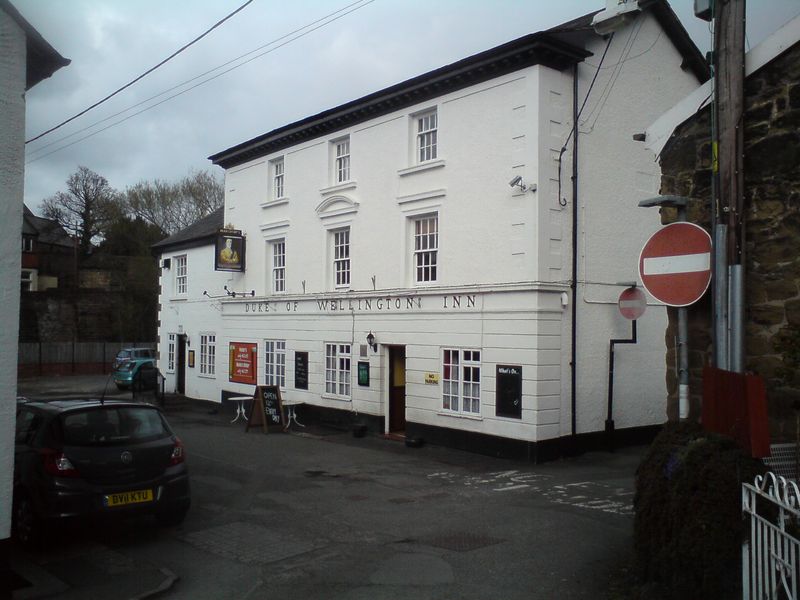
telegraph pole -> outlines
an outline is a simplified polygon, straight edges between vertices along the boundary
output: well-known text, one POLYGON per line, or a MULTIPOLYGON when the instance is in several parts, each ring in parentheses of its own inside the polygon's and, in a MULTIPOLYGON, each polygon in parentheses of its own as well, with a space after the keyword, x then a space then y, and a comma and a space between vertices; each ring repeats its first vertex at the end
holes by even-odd
POLYGON ((713 0, 714 36, 714 113, 712 117, 712 146, 715 196, 712 200, 712 216, 715 248, 714 263, 714 304, 715 362, 717 367, 740 373, 744 370, 744 281, 745 253, 743 148, 744 144, 744 85, 745 0, 713 0))

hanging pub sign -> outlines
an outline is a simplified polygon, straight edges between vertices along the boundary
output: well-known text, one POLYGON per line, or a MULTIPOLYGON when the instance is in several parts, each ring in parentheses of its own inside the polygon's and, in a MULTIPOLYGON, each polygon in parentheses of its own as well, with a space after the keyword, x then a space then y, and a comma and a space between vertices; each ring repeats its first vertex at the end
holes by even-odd
POLYGON ((253 385, 257 383, 257 343, 230 342, 229 347, 229 381, 253 385))
POLYGON ((217 232, 215 248, 215 270, 220 271, 229 271, 244 272, 245 268, 245 239, 242 235, 241 230, 221 229, 217 232))

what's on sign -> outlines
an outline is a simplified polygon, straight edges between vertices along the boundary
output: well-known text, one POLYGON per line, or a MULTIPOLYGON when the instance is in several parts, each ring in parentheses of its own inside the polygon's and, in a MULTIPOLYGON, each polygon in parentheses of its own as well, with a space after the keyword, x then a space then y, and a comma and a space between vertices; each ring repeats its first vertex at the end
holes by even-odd
POLYGON ((711 238, 703 228, 691 223, 681 222, 667 225, 651 236, 641 251, 639 261, 639 274, 643 285, 654 298, 670 306, 679 307, 691 305, 702 297, 709 285, 711 278, 711 238))

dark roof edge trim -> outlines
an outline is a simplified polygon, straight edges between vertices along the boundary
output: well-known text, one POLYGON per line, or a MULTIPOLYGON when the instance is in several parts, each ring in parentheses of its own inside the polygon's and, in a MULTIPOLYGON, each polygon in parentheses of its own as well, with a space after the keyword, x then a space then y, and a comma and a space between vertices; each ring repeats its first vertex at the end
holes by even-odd
POLYGON ((151 246, 151 255, 157 256, 172 252, 205 246, 210 246, 215 244, 216 238, 216 234, 207 235, 171 242, 161 241, 151 246))
POLYGON ((461 60, 339 106, 276 129, 209 157, 212 162, 226 169, 309 139, 315 138, 466 87, 533 65, 540 64, 559 70, 564 70, 592 55, 589 51, 557 39, 544 32, 537 32, 461 60))
POLYGON ((704 56, 693 41, 677 16, 667 1, 663 0, 651 0, 650 2, 640 1, 640 6, 651 10, 656 19, 683 58, 681 67, 689 70, 696 76, 700 83, 704 83, 710 79, 710 68, 704 56))

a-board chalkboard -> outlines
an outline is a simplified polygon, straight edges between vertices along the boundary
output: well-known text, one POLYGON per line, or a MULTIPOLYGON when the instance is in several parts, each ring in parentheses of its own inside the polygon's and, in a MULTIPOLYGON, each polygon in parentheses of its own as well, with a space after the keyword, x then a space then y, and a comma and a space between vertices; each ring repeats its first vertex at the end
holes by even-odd
POLYGON ((308 352, 295 352, 295 388, 306 390, 308 389, 308 352))
POLYGON ((262 385, 256 387, 251 411, 245 431, 249 431, 250 427, 261 425, 264 432, 268 432, 268 427, 278 427, 282 430, 285 426, 282 405, 282 400, 279 387, 262 385))
POLYGON ((522 403, 522 367, 518 365, 497 365, 496 372, 496 416, 516 418, 521 419, 522 403))

